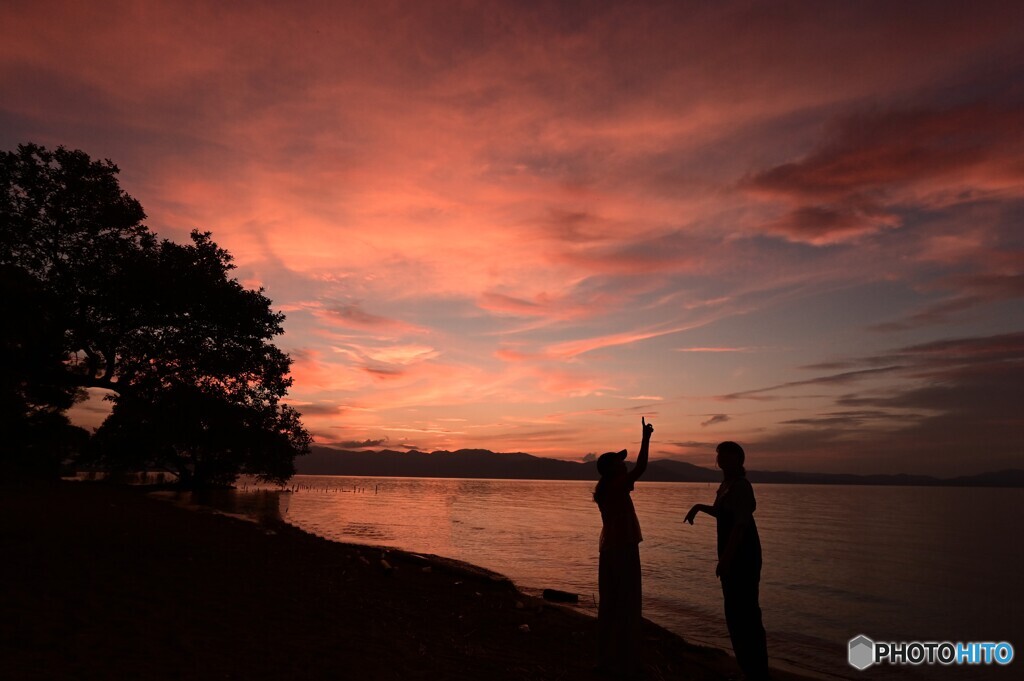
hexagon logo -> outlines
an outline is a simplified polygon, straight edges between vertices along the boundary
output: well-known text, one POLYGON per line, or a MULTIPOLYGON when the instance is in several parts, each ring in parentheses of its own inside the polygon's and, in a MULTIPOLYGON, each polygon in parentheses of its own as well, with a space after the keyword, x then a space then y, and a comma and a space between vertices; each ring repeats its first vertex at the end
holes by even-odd
POLYGON ((861 671, 871 666, 874 662, 874 641, 863 635, 859 635, 849 641, 849 646, 848 661, 851 666, 861 671))

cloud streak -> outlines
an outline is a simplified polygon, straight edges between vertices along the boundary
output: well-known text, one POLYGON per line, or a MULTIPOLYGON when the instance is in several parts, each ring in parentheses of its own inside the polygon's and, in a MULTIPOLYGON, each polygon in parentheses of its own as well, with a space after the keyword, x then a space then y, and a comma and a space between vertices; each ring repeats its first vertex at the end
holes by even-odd
MULTIPOLYGON (((947 473, 963 469, 962 453, 972 448, 988 448, 988 460, 1010 468, 1024 444, 1020 433, 1024 419, 1016 405, 1024 395, 1021 381, 1024 377, 1024 333, 1015 333, 990 336, 946 339, 902 347, 887 353, 864 356, 851 360, 854 365, 885 365, 897 358, 902 365, 882 367, 880 375, 897 374, 902 380, 865 386, 857 392, 848 392, 834 397, 832 403, 835 408, 806 416, 780 420, 774 433, 753 436, 755 444, 771 457, 786 453, 827 450, 844 469, 903 471, 929 467, 947 473)), ((879 370, 872 368, 823 377, 825 383, 834 385, 836 376, 864 378, 879 370)))
MULTIPOLYGON (((6 7, 0 29, 0 143, 66 144, 119 163, 125 189, 142 201, 159 235, 179 239, 199 225, 236 257, 240 281, 260 283, 287 317, 282 345, 292 353, 293 400, 322 438, 389 442, 433 448, 473 445, 515 450, 517 433, 538 452, 574 459, 636 436, 625 424, 656 402, 664 442, 702 442, 708 430, 761 443, 779 465, 819 468, 858 427, 881 434, 899 431, 896 411, 930 424, 923 385, 931 374, 975 397, 972 380, 1017 394, 964 360, 956 373, 938 345, 952 338, 1000 337, 1021 331, 1024 184, 1019 13, 1010 3, 976 2, 971 11, 925 2, 846 4, 814 9, 740 0, 705 5, 651 2, 474 4, 314 3, 245 7, 142 2, 94 7, 45 0, 6 7), (558 433, 520 432, 507 423, 544 423, 559 413, 558 433)), ((966 340, 957 351, 985 366, 1003 362, 966 340)), ((977 448, 937 427, 962 450, 966 468, 977 448)), ((981 415, 972 413, 961 430, 977 434, 981 415)))

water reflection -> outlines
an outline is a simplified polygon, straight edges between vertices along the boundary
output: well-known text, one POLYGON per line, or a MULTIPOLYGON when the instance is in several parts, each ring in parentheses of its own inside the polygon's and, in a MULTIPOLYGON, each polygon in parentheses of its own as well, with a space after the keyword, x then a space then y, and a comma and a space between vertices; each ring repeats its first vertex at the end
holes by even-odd
MULTIPOLYGON (((846 663, 845 643, 860 632, 881 640, 1024 640, 1018 605, 1024 598, 1024 544, 1007 540, 1004 533, 1024 519, 1024 489, 913 488, 764 485, 758 487, 758 521, 765 557, 761 596, 772 659, 803 670, 827 672, 833 678, 859 678, 846 663)), ((600 517, 590 495, 593 483, 557 481, 508 481, 298 476, 288 492, 215 490, 196 500, 230 512, 284 519, 307 531, 338 541, 383 545, 459 559, 505 574, 528 591, 552 588, 579 594, 584 610, 595 605, 600 517)), ((681 520, 692 503, 707 501, 710 488, 704 484, 639 483, 633 497, 646 540, 641 544, 645 616, 693 641, 729 649, 721 607, 721 594, 714 572, 714 522, 683 528, 681 520)), ((873 678, 916 679, 947 672, 959 679, 985 678, 1000 670, 959 668, 943 670, 892 667, 872 669, 873 678)))
POLYGON ((219 488, 217 489, 183 490, 166 490, 151 493, 155 496, 165 499, 182 506, 207 509, 268 525, 273 525, 283 521, 288 508, 288 499, 292 493, 275 489, 248 488, 244 489, 219 488))
POLYGON ((393 542, 397 541, 397 537, 394 533, 384 530, 380 525, 361 523, 348 523, 339 528, 340 534, 360 540, 366 540, 376 542, 393 542))

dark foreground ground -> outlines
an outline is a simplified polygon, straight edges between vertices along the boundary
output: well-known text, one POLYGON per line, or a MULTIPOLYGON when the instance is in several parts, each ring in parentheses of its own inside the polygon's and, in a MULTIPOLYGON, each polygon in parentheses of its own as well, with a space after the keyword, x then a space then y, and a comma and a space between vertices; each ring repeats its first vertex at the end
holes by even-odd
MULTIPOLYGON (((460 564, 393 551, 329 542, 284 525, 267 527, 216 514, 190 511, 147 496, 143 490, 98 484, 66 482, 0 485, 0 679, 459 679, 489 681, 508 679, 592 680, 597 621, 582 614, 521 595, 507 580, 460 564)), ((738 672, 732 659, 719 651, 693 646, 648 622, 645 634, 646 671, 650 679, 724 680, 738 672)), ((779 673, 777 679, 794 680, 795 676, 779 673)))

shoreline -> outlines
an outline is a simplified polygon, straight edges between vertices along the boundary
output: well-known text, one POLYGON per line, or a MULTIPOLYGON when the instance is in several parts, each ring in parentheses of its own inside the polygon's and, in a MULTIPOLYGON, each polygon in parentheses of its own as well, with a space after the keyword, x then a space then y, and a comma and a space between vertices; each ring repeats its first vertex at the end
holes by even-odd
MULTIPOLYGON (((245 484, 229 489, 230 495, 201 502, 174 499, 181 507, 201 512, 212 512, 257 523, 279 522, 334 543, 374 550, 397 551, 415 556, 420 555, 428 559, 462 566, 470 570, 494 575, 511 581, 514 587, 528 597, 541 600, 544 592, 551 585, 536 583, 521 583, 510 576, 462 559, 410 549, 387 543, 362 543, 333 538, 291 522, 281 514, 279 502, 271 505, 238 503, 248 495, 288 495, 315 492, 319 490, 315 485, 303 485, 300 481, 284 488, 245 484)), ((798 678, 810 681, 834 681, 843 677, 817 671, 811 667, 796 665, 784 659, 776 658, 772 666, 773 672, 785 671, 798 678)), ((716 651, 732 657, 732 652, 726 631, 724 646, 718 642, 690 638, 645 615, 644 619, 654 626, 664 630, 667 634, 678 637, 693 647, 716 651)), ((579 604, 549 602, 554 605, 579 613, 591 619, 597 618, 597 601, 578 593, 579 604)), ((151 492, 151 496, 169 496, 191 495, 191 492, 151 492)), ((344 478, 376 480, 381 478, 370 476, 339 476, 344 478)), ((500 482, 500 479, 486 479, 500 482)))
MULTIPOLYGON (((263 525, 217 512, 199 512, 149 497, 149 490, 96 483, 57 482, 4 484, 0 530, 9 558, 0 565, 0 600, 8 616, 0 626, 0 653, 5 678, 264 678, 479 679, 595 679, 596 622, 593 616, 522 593, 507 577, 462 561, 372 546, 335 542, 303 531, 283 521, 263 525)), ((733 658, 718 649, 694 645, 661 627, 644 620, 644 664, 649 678, 723 681, 739 673, 733 658)), ((809 678, 774 668, 777 680, 796 681, 809 678)))

